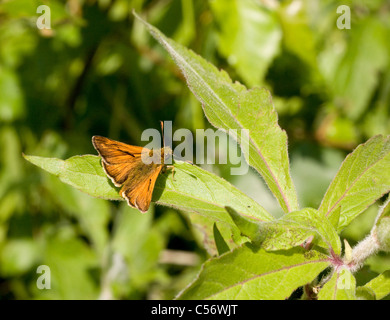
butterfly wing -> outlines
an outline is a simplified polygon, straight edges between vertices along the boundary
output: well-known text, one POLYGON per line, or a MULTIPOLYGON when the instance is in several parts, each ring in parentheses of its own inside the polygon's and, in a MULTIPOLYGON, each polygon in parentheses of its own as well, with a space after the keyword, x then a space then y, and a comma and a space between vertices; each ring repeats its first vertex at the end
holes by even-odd
POLYGON ((132 159, 140 158, 142 153, 143 147, 133 146, 110 139, 105 137, 97 136, 92 136, 92 142, 95 148, 105 163, 109 164, 113 164, 124 163, 132 162, 132 159))
POLYGON ((149 153, 150 150, 142 147, 133 146, 100 136, 93 136, 92 142, 102 159, 102 164, 105 171, 116 187, 123 186, 120 192, 121 196, 126 199, 129 206, 136 208, 145 213, 149 208, 155 183, 158 176, 162 169, 163 165, 154 163, 146 164, 142 162, 142 157, 143 153, 149 153))
POLYGON ((105 171, 116 187, 122 186, 128 178, 129 173, 141 165, 141 157, 143 148, 141 147, 133 146, 100 136, 93 136, 92 142, 102 159, 102 164, 105 171))
POLYGON ((145 166, 144 165, 144 169, 140 170, 142 174, 138 180, 129 178, 123 186, 120 192, 121 196, 126 199, 129 206, 136 208, 142 212, 146 212, 149 208, 151 202, 153 190, 158 176, 162 169, 163 165, 153 165, 145 166))

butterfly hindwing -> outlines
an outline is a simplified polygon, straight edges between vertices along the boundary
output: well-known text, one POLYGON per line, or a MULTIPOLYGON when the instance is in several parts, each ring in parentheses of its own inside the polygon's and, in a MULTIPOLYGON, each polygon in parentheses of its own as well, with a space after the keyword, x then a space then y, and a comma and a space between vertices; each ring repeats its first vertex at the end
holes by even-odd
POLYGON ((118 187, 123 185, 129 177, 129 173, 137 166, 136 162, 123 163, 110 165, 103 161, 102 160, 102 164, 105 172, 112 181, 114 185, 118 187))
POLYGON ((155 167, 148 171, 143 173, 142 180, 135 182, 134 179, 129 178, 123 186, 120 192, 121 196, 125 198, 130 206, 134 207, 138 209, 143 212, 147 211, 150 205, 152 197, 153 190, 158 176, 163 166, 161 165, 154 165, 155 167))

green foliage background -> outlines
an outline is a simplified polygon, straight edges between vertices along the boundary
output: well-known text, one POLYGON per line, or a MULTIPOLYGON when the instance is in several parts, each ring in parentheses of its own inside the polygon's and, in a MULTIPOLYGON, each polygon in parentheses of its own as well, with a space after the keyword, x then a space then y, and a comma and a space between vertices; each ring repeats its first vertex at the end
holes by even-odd
MULTIPOLYGON (((196 275, 202 262, 212 253, 201 240, 198 230, 190 226, 187 215, 161 206, 143 215, 122 202, 111 202, 91 197, 76 190, 24 160, 21 153, 65 159, 78 154, 96 153, 91 144, 91 135, 100 135, 142 146, 141 133, 146 128, 159 128, 159 120, 172 120, 175 129, 187 128, 193 131, 209 127, 200 105, 188 89, 177 67, 130 12, 134 9, 171 38, 190 48, 249 88, 256 86, 265 87, 271 91, 281 127, 288 133, 291 168, 301 207, 317 207, 343 159, 359 144, 376 134, 390 135, 390 6, 387 0, 333 1, 177 0, 88 0, 48 1, 12 0, 0 2, 0 299, 85 299, 108 298, 131 299, 171 299, 196 275), (51 30, 40 30, 36 27, 37 7, 43 3, 51 8, 51 30), (38 265, 50 266, 52 277, 50 290, 39 290, 36 285, 38 265), (338 6, 344 4, 351 8, 351 29, 337 29, 338 6)), ((203 166, 231 182, 277 217, 283 212, 254 170, 243 176, 229 176, 230 165, 203 166)), ((341 233, 352 245, 365 236, 373 225, 378 205, 373 205, 341 233)), ((390 267, 390 256, 381 254, 368 260, 365 267, 357 274, 357 284, 363 284, 390 267)))

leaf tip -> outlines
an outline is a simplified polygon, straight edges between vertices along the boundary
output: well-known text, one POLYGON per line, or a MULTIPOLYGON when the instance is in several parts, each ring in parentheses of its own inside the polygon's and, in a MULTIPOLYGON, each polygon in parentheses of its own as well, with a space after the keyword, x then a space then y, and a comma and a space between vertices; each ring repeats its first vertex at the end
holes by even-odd
POLYGON ((22 153, 22 157, 26 160, 30 162, 33 162, 31 160, 31 156, 30 155, 26 155, 23 151, 22 153))

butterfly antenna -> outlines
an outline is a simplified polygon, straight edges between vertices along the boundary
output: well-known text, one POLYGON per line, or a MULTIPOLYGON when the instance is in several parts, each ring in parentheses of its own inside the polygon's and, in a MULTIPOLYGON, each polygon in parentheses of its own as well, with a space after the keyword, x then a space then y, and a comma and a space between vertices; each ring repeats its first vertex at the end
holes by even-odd
POLYGON ((160 121, 162 134, 163 146, 165 149, 165 143, 164 128, 164 122, 162 121, 160 121))

